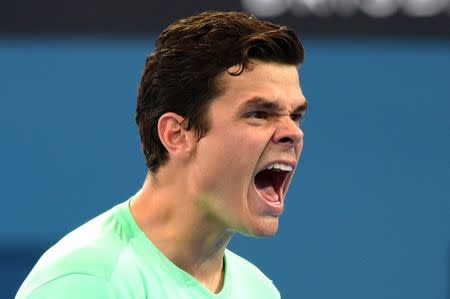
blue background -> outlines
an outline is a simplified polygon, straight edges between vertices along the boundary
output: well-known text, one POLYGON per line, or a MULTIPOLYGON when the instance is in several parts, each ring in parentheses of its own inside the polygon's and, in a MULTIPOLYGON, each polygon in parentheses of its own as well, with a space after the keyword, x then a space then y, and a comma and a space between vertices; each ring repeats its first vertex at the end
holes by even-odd
MULTIPOLYGON (((450 293, 450 41, 434 39, 333 38, 304 38, 307 56, 301 71, 302 88, 311 103, 305 123, 305 147, 294 183, 290 190, 279 233, 273 238, 260 240, 236 236, 230 247, 256 264, 273 279, 285 298, 449 299, 450 293)), ((43 250, 77 226, 132 195, 142 184, 146 171, 134 119, 137 87, 145 59, 153 46, 152 36, 113 38, 4 37, 0 37, 0 292, 0 298, 11 298, 43 250)))

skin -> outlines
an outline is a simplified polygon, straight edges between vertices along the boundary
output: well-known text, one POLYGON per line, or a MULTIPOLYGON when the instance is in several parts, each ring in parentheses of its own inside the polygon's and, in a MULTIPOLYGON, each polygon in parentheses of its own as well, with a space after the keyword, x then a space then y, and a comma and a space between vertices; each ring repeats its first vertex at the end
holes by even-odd
POLYGON ((223 262, 224 250, 235 232, 256 236, 269 236, 276 233, 284 199, 293 171, 287 176, 279 203, 268 203, 257 190, 254 183, 255 174, 274 162, 281 162, 296 166, 303 146, 303 132, 298 125, 306 107, 306 101, 299 84, 298 72, 296 66, 257 61, 253 61, 253 67, 236 77, 224 72, 221 79, 225 91, 212 101, 209 108, 210 129, 199 141, 193 130, 186 130, 183 122, 184 118, 174 113, 166 113, 160 119, 158 125, 159 137, 169 153, 169 161, 155 173, 149 173, 142 188, 132 199, 130 209, 138 225, 161 251, 175 264, 193 276, 212 292, 219 293, 223 284, 223 262))

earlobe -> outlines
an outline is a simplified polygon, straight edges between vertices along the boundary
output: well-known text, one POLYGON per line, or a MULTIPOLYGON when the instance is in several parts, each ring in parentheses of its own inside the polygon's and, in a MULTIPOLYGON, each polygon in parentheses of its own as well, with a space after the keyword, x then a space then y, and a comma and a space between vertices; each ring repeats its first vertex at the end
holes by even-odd
POLYGON ((164 114, 159 118, 158 125, 158 134, 161 141, 164 146, 171 156, 177 156, 181 158, 185 158, 189 155, 192 148, 192 140, 191 136, 192 132, 187 130, 183 125, 185 118, 173 112, 169 112, 164 114))

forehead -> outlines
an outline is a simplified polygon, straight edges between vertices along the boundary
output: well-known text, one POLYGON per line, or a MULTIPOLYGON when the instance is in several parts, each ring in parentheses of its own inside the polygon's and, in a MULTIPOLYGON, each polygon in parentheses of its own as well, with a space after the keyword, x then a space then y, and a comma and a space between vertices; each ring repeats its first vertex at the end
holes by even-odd
POLYGON ((267 99, 277 103, 279 107, 289 110, 295 109, 298 105, 304 105, 306 101, 300 86, 297 66, 268 62, 255 61, 249 69, 245 69, 240 75, 229 75, 239 69, 236 67, 232 67, 219 79, 222 90, 221 94, 216 100, 214 105, 223 106, 222 109, 229 109, 240 106, 253 99, 258 98, 267 99))

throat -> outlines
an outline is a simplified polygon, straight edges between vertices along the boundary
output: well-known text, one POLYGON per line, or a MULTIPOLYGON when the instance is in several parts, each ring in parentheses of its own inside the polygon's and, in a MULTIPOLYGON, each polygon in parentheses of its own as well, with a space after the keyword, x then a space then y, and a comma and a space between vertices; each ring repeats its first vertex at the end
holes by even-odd
POLYGON ((218 294, 223 289, 225 278, 225 264, 224 264, 221 270, 213 275, 209 278, 205 280, 199 280, 200 283, 211 292, 215 294, 218 294))
POLYGON ((186 266, 175 264, 176 265, 188 273, 193 277, 202 285, 212 293, 216 294, 220 292, 224 286, 225 278, 226 264, 223 256, 219 263, 208 261, 199 264, 186 266))

